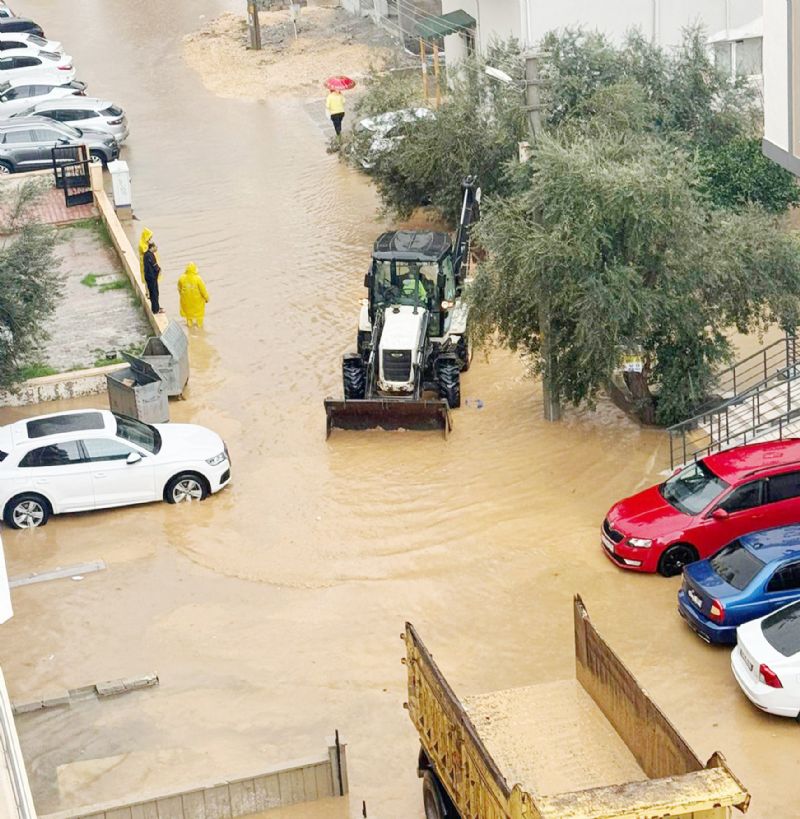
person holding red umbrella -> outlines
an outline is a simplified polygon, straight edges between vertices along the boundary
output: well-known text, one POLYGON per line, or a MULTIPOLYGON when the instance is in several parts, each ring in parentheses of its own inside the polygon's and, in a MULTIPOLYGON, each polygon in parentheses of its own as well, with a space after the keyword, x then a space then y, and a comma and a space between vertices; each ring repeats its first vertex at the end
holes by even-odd
POLYGON ((332 122, 337 138, 341 138, 342 121, 345 115, 345 102, 342 91, 351 89, 355 87, 355 83, 352 79, 342 76, 337 76, 327 79, 325 84, 329 91, 326 101, 326 109, 332 122))

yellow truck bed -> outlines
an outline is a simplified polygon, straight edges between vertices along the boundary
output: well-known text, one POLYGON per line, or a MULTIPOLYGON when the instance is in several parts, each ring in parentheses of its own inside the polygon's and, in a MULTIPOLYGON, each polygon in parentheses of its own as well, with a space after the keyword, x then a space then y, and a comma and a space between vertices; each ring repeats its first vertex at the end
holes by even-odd
POLYGON ((581 599, 574 600, 576 678, 465 697, 462 701, 456 696, 411 624, 405 624, 409 699, 406 706, 421 740, 420 775, 435 776, 436 786, 445 792, 463 819, 717 819, 729 818, 732 807, 746 812, 751 797, 717 752, 704 766, 677 731, 593 627, 581 599))

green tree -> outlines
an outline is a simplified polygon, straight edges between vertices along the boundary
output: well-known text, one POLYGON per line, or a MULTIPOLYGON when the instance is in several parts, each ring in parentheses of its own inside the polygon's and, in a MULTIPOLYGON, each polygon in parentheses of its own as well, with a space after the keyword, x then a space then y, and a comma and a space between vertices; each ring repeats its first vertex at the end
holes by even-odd
POLYGON ((472 298, 479 339, 492 338, 530 356, 534 369, 541 371, 539 314, 542 304, 549 306, 550 340, 556 362, 553 387, 560 398, 575 403, 592 400, 610 381, 626 353, 640 352, 644 371, 627 375, 627 385, 641 418, 648 422, 670 423, 686 416, 711 390, 715 368, 730 357, 731 349, 724 332, 732 325, 749 332, 775 321, 792 328, 798 321, 800 292, 800 246, 796 237, 781 230, 774 218, 753 205, 741 213, 716 210, 703 194, 696 166, 682 149, 651 135, 630 136, 597 129, 592 133, 570 133, 568 140, 543 139, 529 166, 519 169, 513 195, 486 200, 478 237, 488 254, 473 287, 472 298))
POLYGON ((30 207, 41 194, 41 189, 33 183, 26 183, 13 192, 5 194, 0 199, 1 226, 0 257, 0 388, 11 388, 19 381, 21 371, 35 354, 39 344, 46 336, 44 326, 54 310, 61 292, 59 264, 54 252, 57 239, 55 230, 32 222, 29 216, 30 207))

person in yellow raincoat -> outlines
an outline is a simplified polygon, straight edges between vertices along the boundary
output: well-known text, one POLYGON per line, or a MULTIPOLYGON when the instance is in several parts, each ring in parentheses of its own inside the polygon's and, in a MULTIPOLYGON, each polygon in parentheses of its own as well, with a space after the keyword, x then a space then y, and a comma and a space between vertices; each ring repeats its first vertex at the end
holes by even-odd
POLYGON ((202 328, 206 304, 209 300, 209 295, 205 285, 194 263, 189 263, 178 281, 177 286, 180 297, 180 313, 186 320, 189 327, 195 322, 202 328))
MULTIPOLYGON (((148 249, 149 244, 153 237, 153 232, 145 227, 142 231, 139 242, 138 247, 140 266, 141 281, 145 284, 144 256, 148 249)), ((158 256, 156 252, 156 261, 158 264, 158 256)))

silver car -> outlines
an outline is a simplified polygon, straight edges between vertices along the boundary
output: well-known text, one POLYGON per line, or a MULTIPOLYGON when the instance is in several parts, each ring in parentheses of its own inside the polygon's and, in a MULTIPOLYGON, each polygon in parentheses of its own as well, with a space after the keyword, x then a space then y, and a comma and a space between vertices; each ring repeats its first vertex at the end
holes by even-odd
POLYGON ((7 119, 12 115, 31 106, 37 102, 77 95, 82 97, 85 93, 86 84, 79 81, 74 81, 67 83, 54 83, 50 80, 27 78, 10 82, 0 83, 0 120, 7 119))
POLYGON ((64 123, 56 123, 41 116, 11 119, 0 123, 0 174, 52 168, 52 149, 56 146, 85 145, 92 160, 105 164, 119 158, 119 147, 117 141, 107 133, 74 128, 64 123))
POLYGON ((107 100, 78 96, 68 96, 58 99, 51 99, 35 103, 22 111, 11 116, 11 122, 19 117, 32 116, 42 116, 78 128, 105 132, 115 137, 118 143, 122 144, 129 135, 127 119, 122 108, 107 100))

